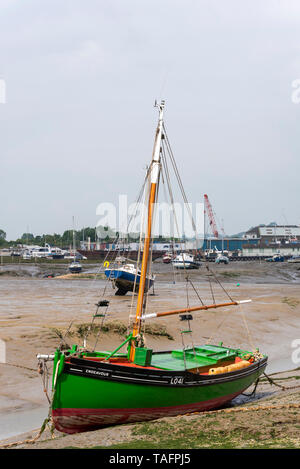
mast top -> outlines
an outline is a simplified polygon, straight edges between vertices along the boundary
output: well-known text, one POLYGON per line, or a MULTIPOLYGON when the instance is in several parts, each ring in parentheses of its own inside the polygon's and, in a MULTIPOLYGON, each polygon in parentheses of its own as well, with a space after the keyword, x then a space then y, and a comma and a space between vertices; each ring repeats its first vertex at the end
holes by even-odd
POLYGON ((161 110, 162 112, 165 107, 165 100, 161 100, 160 103, 156 100, 155 101, 154 107, 155 107, 159 108, 160 112, 161 110))

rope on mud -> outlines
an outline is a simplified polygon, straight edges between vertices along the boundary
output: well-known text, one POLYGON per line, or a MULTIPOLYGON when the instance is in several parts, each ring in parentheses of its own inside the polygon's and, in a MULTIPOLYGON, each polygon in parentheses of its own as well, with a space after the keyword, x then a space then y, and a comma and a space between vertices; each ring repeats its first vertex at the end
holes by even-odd
MULTIPOLYGON (((271 385, 274 385, 280 388, 284 391, 286 390, 290 390, 300 388, 300 385, 292 386, 287 387, 279 384, 275 382, 275 380, 271 378, 265 372, 264 375, 268 381, 271 385)), ((288 378, 291 379, 292 377, 288 378)))
MULTIPOLYGON (((283 391, 286 391, 295 389, 300 388, 300 385, 293 386, 289 386, 287 387, 279 384, 275 382, 275 379, 273 379, 268 375, 265 372, 263 373, 270 385, 274 385, 278 387, 283 391)), ((263 378, 259 377, 255 383, 255 385, 254 390, 249 394, 241 393, 241 395, 249 397, 255 395, 256 390, 259 383, 260 382, 262 382, 263 378)), ((291 379, 294 377, 289 377, 286 379, 291 379)))
MULTIPOLYGON (((51 438, 54 438, 54 427, 51 412, 54 394, 52 391, 52 396, 50 400, 47 390, 47 385, 43 379, 44 389, 49 405, 48 415, 42 424, 36 436, 32 438, 5 444, 0 445, 0 448, 8 448, 24 444, 34 444, 38 440, 45 430, 48 425, 51 434, 51 438)), ((22 368, 32 371, 37 372, 41 375, 45 374, 41 364, 39 362, 38 370, 23 366, 10 363, 4 363, 7 365, 15 367, 22 368)), ((54 385, 54 390, 55 388, 56 380, 57 376, 58 368, 60 361, 58 361, 55 374, 54 385)), ((48 373, 48 369, 47 372, 47 380, 49 376, 48 373)))
POLYGON ((34 371, 36 374, 37 370, 37 369, 30 368, 22 365, 19 365, 11 363, 2 363, 0 364, 11 366, 20 368, 25 369, 30 371, 34 371))
MULTIPOLYGON (((47 425, 48 425, 51 420, 51 417, 50 412, 47 417, 44 421, 36 436, 30 439, 27 439, 10 443, 8 443, 0 445, 0 448, 8 448, 24 444, 34 444, 40 437, 45 430, 47 425)), ((54 430, 53 426, 50 427, 51 437, 54 438, 54 430)))

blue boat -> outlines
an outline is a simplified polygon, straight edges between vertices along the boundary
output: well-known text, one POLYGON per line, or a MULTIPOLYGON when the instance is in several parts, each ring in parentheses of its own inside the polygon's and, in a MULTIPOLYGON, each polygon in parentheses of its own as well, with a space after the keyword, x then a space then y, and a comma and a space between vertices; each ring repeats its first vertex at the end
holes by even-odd
POLYGON ((280 255, 281 254, 278 254, 274 255, 274 256, 270 258, 266 258, 266 261, 269 262, 284 262, 284 256, 280 255))
MULTIPOLYGON (((126 264, 121 267, 114 269, 106 269, 105 272, 106 277, 113 282, 118 289, 115 294, 121 296, 125 295, 128 291, 132 291, 138 292, 140 280, 141 272, 140 270, 137 270, 133 264, 126 264)), ((154 276, 146 277, 145 288, 145 293, 153 286, 154 282, 154 276)))

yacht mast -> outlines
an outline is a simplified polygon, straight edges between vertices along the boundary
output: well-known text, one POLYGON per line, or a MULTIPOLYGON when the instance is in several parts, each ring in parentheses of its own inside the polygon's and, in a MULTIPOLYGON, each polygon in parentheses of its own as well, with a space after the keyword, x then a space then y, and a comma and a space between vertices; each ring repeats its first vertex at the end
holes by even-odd
MULTIPOLYGON (((156 101, 155 105, 159 110, 159 118, 155 136, 155 138, 149 175, 150 181, 150 188, 148 202, 148 219, 145 237, 142 261, 141 272, 138 295, 135 321, 132 334, 133 339, 140 333, 141 325, 141 318, 143 309, 145 285, 148 263, 153 220, 154 209, 155 205, 160 171, 160 152, 162 135, 163 121, 163 115, 165 103, 163 99, 159 105, 156 101)), ((135 352, 134 339, 131 343, 130 353, 129 357, 130 361, 134 361, 135 352)))
POLYGON ((74 260, 75 262, 75 252, 76 248, 75 235, 75 227, 74 216, 72 217, 73 219, 73 246, 74 260))

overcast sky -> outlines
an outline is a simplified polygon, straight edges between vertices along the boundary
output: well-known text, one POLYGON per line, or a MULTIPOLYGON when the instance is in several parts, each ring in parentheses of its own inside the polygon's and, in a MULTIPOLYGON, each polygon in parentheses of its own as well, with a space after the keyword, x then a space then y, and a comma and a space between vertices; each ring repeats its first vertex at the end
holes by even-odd
POLYGON ((193 203, 201 202, 207 192, 219 220, 223 220, 225 232, 232 234, 261 223, 300 224, 299 186, 300 176, 300 105, 292 101, 293 81, 300 78, 300 1, 237 0, 108 0, 0 0, 0 77, 6 82, 6 104, 0 104, 0 132, 1 186, 0 229, 6 230, 8 239, 14 239, 28 230, 35 234, 61 232, 72 227, 72 216, 77 228, 97 225, 96 206, 102 202, 117 202, 119 194, 128 194, 129 200, 134 200, 142 184, 145 168, 151 157, 157 114, 153 106, 155 98, 166 100, 165 122, 188 198, 193 203))

